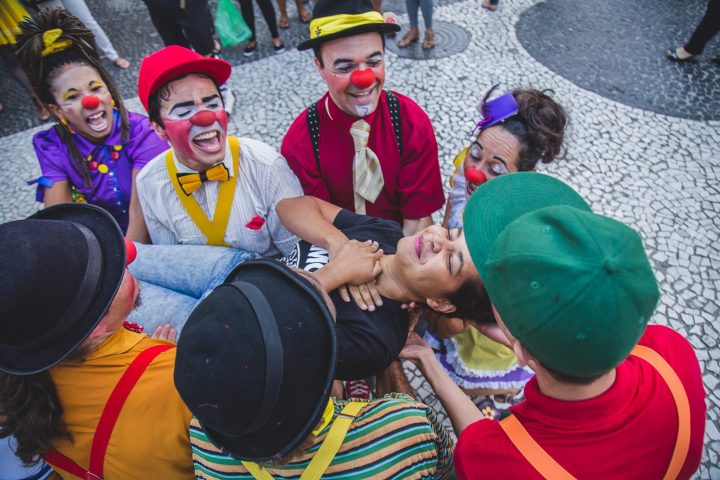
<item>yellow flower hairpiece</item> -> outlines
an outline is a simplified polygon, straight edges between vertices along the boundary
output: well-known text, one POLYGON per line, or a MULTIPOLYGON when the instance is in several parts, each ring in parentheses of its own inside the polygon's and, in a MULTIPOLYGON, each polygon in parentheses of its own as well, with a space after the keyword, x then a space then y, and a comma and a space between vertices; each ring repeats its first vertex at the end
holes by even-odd
POLYGON ((63 33, 62 29, 57 28, 43 32, 43 44, 44 48, 41 53, 41 57, 45 57, 51 54, 63 51, 72 45, 72 40, 68 39, 59 39, 63 33))

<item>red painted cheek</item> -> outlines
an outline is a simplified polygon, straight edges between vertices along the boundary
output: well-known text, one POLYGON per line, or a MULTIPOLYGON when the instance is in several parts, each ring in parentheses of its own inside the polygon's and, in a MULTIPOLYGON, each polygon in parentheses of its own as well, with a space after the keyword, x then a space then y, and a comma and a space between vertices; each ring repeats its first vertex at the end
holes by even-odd
POLYGON ((216 119, 220 125, 224 133, 227 132, 227 127, 228 119, 227 114, 225 110, 223 110, 215 112, 216 116, 216 119))
POLYGON ((170 120, 164 119, 163 121, 165 130, 167 134, 169 142, 174 150, 183 157, 192 158, 194 157, 189 137, 192 124, 189 120, 170 120))

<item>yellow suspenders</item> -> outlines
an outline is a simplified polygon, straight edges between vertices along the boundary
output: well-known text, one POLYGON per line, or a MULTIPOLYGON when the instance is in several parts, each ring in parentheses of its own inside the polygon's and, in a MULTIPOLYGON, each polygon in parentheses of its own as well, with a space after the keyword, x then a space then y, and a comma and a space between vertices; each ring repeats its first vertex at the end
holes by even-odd
MULTIPOLYGON (((676 479, 685 461, 689 449, 690 437, 690 410, 687 395, 681 381, 675 372, 662 356, 649 347, 637 345, 630 354, 645 360, 656 369, 668 386, 675 403, 678 413, 678 432, 675 447, 667 470, 663 478, 667 480, 676 479)), ((571 480, 575 478, 550 456, 530 435, 514 415, 510 415, 499 423, 510 440, 530 464, 546 479, 571 480)))
MULTIPOLYGON (((362 408, 369 404, 366 402, 357 402, 353 401, 346 404, 342 411, 335 419, 325 439, 317 452, 307 467, 301 475, 300 480, 319 480, 327 469, 340 448, 354 419, 362 408)), ((256 463, 243 461, 242 464, 255 479, 260 480, 274 480, 274 478, 268 471, 261 467, 256 463)))
POLYGON ((207 245, 228 246, 224 240, 230 213, 232 206, 236 189, 237 179, 239 175, 239 139, 234 136, 229 136, 228 140, 233 164, 233 176, 225 182, 220 183, 216 208, 212 220, 209 220, 202 210, 197 201, 192 195, 187 195, 182 191, 177 178, 177 170, 174 162, 172 149, 168 150, 166 157, 166 164, 169 176, 177 196, 188 214, 195 224, 207 238, 207 245))

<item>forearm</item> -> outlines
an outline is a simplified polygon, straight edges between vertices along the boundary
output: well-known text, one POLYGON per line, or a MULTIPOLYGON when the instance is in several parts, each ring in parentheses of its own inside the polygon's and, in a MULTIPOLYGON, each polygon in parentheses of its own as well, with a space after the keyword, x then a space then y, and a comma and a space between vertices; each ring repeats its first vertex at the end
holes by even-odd
POLYGON ((129 208, 129 223, 126 237, 131 240, 141 243, 150 244, 150 238, 143 214, 135 183, 135 179, 140 170, 134 169, 133 172, 133 177, 131 197, 129 208))
POLYGON ((410 236, 427 227, 432 225, 432 216, 428 216, 418 219, 403 219, 403 232, 404 236, 410 236))
POLYGON ((433 353, 428 352, 428 354, 424 355, 418 366, 421 371, 430 384, 434 392, 442 404, 452 423, 454 431, 457 436, 468 426, 484 418, 473 402, 470 399, 451 379, 436 359, 433 353))
POLYGON ((312 273, 318 282, 319 282, 326 293, 329 293, 342 286, 347 283, 343 278, 342 273, 333 262, 330 262, 312 273))
POLYGON ((285 228, 302 239, 310 243, 327 249, 331 251, 348 240, 346 236, 331 223, 341 208, 333 206, 311 196, 302 196, 304 197, 285 198, 276 205, 277 214, 285 228))
POLYGON ((72 201, 71 188, 69 181, 56 181, 50 188, 46 188, 44 194, 44 206, 47 207, 62 203, 68 203, 72 201))

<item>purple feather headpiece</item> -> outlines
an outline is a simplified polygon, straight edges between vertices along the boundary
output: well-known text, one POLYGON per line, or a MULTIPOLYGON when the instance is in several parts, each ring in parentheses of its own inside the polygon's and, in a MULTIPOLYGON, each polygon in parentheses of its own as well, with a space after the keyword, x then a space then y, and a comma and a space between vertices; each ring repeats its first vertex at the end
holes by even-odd
POLYGON ((482 130, 490 127, 518 113, 518 105, 512 93, 506 93, 492 100, 484 102, 479 106, 478 111, 484 116, 476 125, 475 130, 482 130))

